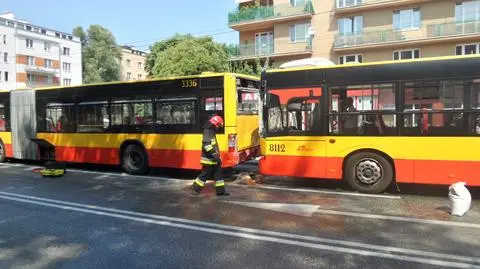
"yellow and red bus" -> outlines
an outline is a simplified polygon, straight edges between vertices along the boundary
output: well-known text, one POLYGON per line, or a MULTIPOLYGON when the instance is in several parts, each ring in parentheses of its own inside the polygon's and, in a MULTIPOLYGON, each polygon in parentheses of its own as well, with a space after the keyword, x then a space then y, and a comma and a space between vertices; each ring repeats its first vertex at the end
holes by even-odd
POLYGON ((374 193, 383 192, 393 183, 447 184, 463 181, 472 186, 480 186, 480 76, 480 55, 457 57, 442 57, 414 60, 370 63, 322 67, 272 70, 263 74, 261 95, 264 100, 263 114, 262 155, 259 165, 261 173, 267 175, 345 180, 357 191, 374 193))
POLYGON ((259 155, 258 114, 259 78, 228 73, 205 73, 197 76, 166 78, 155 80, 87 85, 72 87, 64 87, 18 90, 0 96, 0 104, 9 105, 12 112, 8 118, 8 130, 12 133, 1 133, 1 140, 5 147, 5 157, 20 159, 54 159, 66 162, 120 165, 128 172, 134 174, 143 174, 151 167, 160 167, 194 169, 200 168, 200 164, 202 128, 212 115, 219 115, 225 118, 225 127, 220 130, 218 140, 224 167, 231 167, 259 155))

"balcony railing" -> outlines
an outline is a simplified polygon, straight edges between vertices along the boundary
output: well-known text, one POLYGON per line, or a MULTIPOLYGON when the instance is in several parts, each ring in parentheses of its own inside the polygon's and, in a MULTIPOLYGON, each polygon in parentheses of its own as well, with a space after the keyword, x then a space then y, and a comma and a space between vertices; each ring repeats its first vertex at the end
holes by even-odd
POLYGON ((469 22, 449 22, 433 24, 427 26, 427 34, 428 38, 448 37, 452 36, 463 35, 480 34, 480 21, 471 21, 469 22))
POLYGON ((229 25, 237 24, 256 21, 260 21, 270 19, 299 15, 314 14, 313 4, 308 0, 305 5, 297 6, 293 7, 289 4, 282 4, 271 6, 264 6, 241 8, 236 11, 228 13, 228 19, 229 25))
POLYGON ((343 48, 365 46, 375 44, 387 44, 393 42, 431 40, 440 38, 459 37, 463 37, 475 34, 480 34, 480 21, 464 22, 458 22, 451 21, 442 23, 428 24, 417 29, 401 30, 396 30, 391 28, 382 30, 369 31, 365 31, 355 34, 337 34, 335 38, 334 47, 338 49, 343 48))
POLYGON ((293 44, 281 49, 275 48, 273 44, 263 46, 253 45, 239 45, 234 48, 230 49, 228 53, 231 60, 241 59, 245 59, 269 57, 274 56, 289 55, 303 53, 307 53, 312 52, 312 44, 309 40, 305 43, 293 44))
POLYGON ((410 0, 336 0, 336 4, 335 6, 337 10, 340 10, 344 9, 362 7, 366 6, 383 5, 390 5, 407 4, 415 2, 420 2, 427 1, 429 0, 416 0, 418 1, 410 0))
POLYGON ((53 82, 41 82, 31 81, 27 81, 26 84, 27 87, 33 88, 50 87, 54 86, 58 86, 61 84, 53 82))
POLYGON ((59 70, 52 67, 48 67, 31 65, 26 65, 24 70, 30 73, 37 73, 50 74, 54 74, 60 71, 59 70))

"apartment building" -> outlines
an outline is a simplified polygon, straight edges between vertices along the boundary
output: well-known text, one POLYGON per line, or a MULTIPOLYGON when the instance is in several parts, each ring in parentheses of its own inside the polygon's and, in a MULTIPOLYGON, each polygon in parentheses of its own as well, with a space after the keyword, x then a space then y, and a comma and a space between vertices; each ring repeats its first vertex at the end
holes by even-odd
POLYGON ((136 49, 132 46, 127 46, 125 45, 121 47, 122 51, 121 66, 121 80, 123 81, 140 80, 147 79, 148 74, 145 70, 145 64, 147 56, 147 52, 136 49))
POLYGON ((480 53, 480 1, 468 0, 265 0, 236 0, 239 8, 229 14, 229 26, 239 32, 240 43, 236 52, 231 56, 230 60, 252 60, 258 57, 264 59, 268 56, 270 60, 278 64, 292 60, 313 57, 324 57, 337 64, 420 58, 438 56, 460 55, 480 53))
POLYGON ((35 88, 53 86, 61 86, 78 85, 82 84, 82 71, 81 44, 79 38, 69 34, 34 25, 23 20, 17 19, 13 13, 0 14, 0 90, 11 90, 23 88, 35 88))

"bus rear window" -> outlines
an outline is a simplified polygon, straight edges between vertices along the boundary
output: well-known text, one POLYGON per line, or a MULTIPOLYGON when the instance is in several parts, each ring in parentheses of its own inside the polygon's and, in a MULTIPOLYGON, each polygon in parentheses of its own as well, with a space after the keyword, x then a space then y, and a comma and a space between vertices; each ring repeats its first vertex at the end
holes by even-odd
POLYGON ((238 99, 237 110, 238 114, 258 115, 259 101, 259 95, 258 90, 239 90, 238 93, 238 99))

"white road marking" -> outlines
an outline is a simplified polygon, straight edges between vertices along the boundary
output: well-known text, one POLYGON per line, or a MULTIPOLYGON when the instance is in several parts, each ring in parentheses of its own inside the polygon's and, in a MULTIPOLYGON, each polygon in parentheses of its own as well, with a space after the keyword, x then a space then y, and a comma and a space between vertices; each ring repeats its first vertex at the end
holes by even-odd
POLYGON ((443 266, 451 266, 461 268, 480 268, 480 266, 470 263, 480 263, 479 257, 472 257, 433 252, 423 251, 393 247, 338 240, 270 231, 204 222, 158 215, 149 214, 90 205, 75 203, 64 201, 5 192, 0 192, 0 199, 3 199, 69 210, 113 217, 180 228, 203 231, 213 233, 246 238, 287 244, 354 254, 360 255, 394 259, 398 260, 431 264, 443 266), (469 264, 440 260, 430 258, 447 259, 468 262, 469 264), (416 257, 406 256, 404 255, 424 256, 426 257, 416 257), (391 253, 393 252, 400 253, 401 255, 391 253), (303 242, 297 240, 309 241, 311 242, 303 242), (364 248, 360 251, 358 248, 364 248))
POLYGON ((468 228, 480 229, 480 224, 472 223, 449 221, 422 219, 409 217, 386 215, 364 213, 322 209, 320 205, 302 204, 274 203, 262 202, 254 202, 232 201, 225 201, 223 202, 257 208, 275 211, 306 216, 310 216, 316 213, 321 213, 329 215, 338 215, 343 216, 381 220, 386 220, 407 222, 434 225, 468 228))
MULTIPOLYGON (((264 189, 268 189, 279 190, 297 192, 309 192, 313 193, 330 194, 338 195, 353 196, 368 197, 375 198, 396 199, 401 199, 403 198, 399 196, 387 195, 377 195, 373 194, 355 193, 345 192, 331 191, 317 190, 307 189, 295 188, 279 187, 271 186, 257 185, 253 185, 255 186, 245 186, 247 187, 259 188, 264 189)), ((240 186, 244 186, 246 185, 237 185, 240 186)))
POLYGON ((110 175, 101 175, 97 176, 93 179, 99 179, 97 180, 105 179, 110 177, 110 175))

